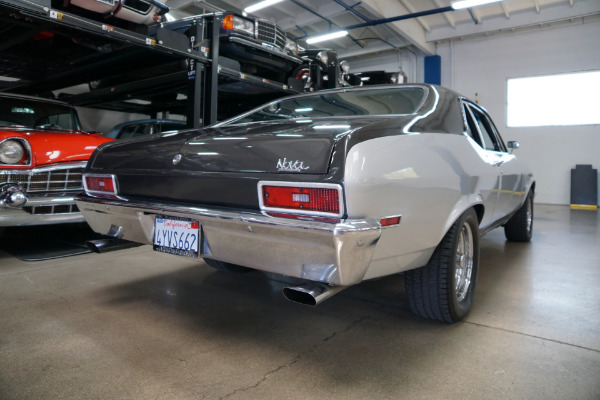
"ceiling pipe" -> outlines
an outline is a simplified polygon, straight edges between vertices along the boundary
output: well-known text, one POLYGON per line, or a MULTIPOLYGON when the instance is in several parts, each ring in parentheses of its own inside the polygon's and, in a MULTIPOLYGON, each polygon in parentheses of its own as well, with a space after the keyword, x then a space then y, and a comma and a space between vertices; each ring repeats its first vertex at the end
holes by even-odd
POLYGON ((347 30, 355 29, 365 27, 380 25, 403 20, 410 19, 441 13, 455 11, 450 5, 449 7, 445 7, 413 13, 394 17, 367 22, 359 24, 352 25, 340 28, 340 29, 347 30))
MULTIPOLYGON (((330 24, 330 29, 331 27, 332 26, 336 26, 334 27, 339 28, 339 26, 333 22, 333 21, 313 10, 296 0, 289 0, 290 2, 322 19, 330 24)), ((360 42, 356 39, 350 35, 347 36, 356 43, 359 47, 363 48, 364 46, 360 44, 360 42)), ((303 36, 292 38, 292 39, 297 41, 297 40, 306 38, 308 36, 306 32, 303 36)), ((342 30, 344 29, 339 29, 342 30)))
POLYGON ((351 7, 340 0, 333 0, 335 3, 341 6, 361 19, 366 22, 371 22, 372 20, 362 14, 354 9, 354 6, 351 7))

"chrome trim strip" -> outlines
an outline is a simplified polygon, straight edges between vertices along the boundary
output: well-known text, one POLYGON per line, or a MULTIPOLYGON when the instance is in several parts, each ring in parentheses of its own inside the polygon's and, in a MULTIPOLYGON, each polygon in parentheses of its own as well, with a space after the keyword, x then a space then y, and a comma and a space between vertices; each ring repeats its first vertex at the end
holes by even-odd
POLYGON ((31 169, 17 169, 5 170, 0 167, 0 174, 11 174, 9 175, 27 174, 32 175, 37 173, 50 172, 58 170, 66 169, 81 168, 85 168, 87 164, 87 160, 86 162, 81 162, 65 163, 58 165, 54 165, 42 167, 31 169))

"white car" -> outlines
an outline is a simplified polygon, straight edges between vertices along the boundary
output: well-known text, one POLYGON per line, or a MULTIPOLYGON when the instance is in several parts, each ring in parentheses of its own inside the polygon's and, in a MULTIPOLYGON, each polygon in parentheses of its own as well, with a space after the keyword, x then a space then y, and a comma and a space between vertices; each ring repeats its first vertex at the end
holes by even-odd
POLYGON ((409 304, 417 315, 452 323, 465 317, 471 308, 479 264, 479 237, 491 229, 502 225, 509 241, 530 241, 532 233, 535 182, 529 167, 512 153, 518 142, 504 143, 486 110, 452 91, 434 85, 410 84, 359 87, 321 91, 280 99, 212 127, 132 141, 110 143, 95 152, 83 173, 86 192, 75 199, 86 219, 96 232, 151 245, 155 250, 206 261, 210 266, 231 271, 261 270, 303 279, 307 284, 284 289, 284 294, 292 300, 314 305, 342 289, 366 280, 403 272, 409 304))

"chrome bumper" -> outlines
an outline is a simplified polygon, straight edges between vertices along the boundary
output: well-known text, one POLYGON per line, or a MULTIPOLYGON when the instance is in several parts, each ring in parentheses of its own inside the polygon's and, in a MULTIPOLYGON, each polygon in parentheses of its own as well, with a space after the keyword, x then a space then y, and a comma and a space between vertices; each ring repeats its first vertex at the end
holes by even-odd
MULTIPOLYGON (((0 227, 17 226, 29 226, 68 223, 78 223, 85 222, 83 215, 79 212, 58 212, 43 214, 45 213, 30 213, 21 207, 15 208, 0 205, 0 227)), ((45 207, 54 209, 56 207, 74 205, 73 196, 63 196, 53 197, 33 197, 28 199, 24 207, 32 210, 39 207, 45 207)))
POLYGON ((347 286, 361 282, 368 268, 377 242, 381 233, 381 225, 373 219, 349 220, 335 224, 270 217, 257 212, 248 212, 190 207, 142 201, 131 201, 93 198, 81 193, 74 200, 92 228, 99 233, 119 232, 120 238, 146 244, 153 244, 154 219, 156 215, 167 215, 194 219, 200 221, 202 232, 200 256, 249 267, 255 269, 334 285, 347 286))

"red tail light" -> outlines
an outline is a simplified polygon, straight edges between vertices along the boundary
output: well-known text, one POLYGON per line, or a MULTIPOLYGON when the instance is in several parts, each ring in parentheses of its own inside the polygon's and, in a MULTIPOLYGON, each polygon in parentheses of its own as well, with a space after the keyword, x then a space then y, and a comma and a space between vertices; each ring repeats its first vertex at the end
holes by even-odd
POLYGON ((332 184, 296 183, 282 182, 259 182, 259 192, 261 209, 268 211, 273 211, 278 213, 290 213, 303 215, 316 216, 335 217, 340 218, 343 214, 342 190, 340 185, 332 184))
POLYGON ((93 175, 85 174, 83 180, 84 188, 87 194, 95 196, 103 196, 116 197, 117 193, 117 189, 116 178, 114 175, 93 175))

